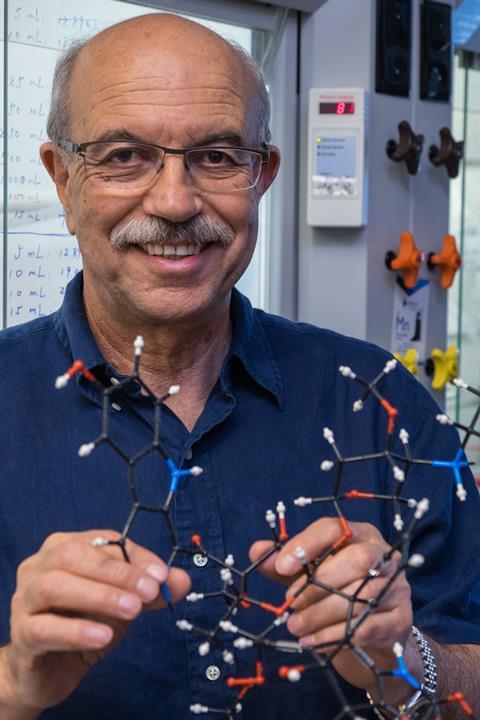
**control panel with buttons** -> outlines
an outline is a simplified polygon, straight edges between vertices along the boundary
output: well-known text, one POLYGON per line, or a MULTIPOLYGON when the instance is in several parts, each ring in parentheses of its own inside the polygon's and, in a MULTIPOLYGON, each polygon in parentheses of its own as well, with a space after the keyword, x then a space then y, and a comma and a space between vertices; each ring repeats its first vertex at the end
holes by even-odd
POLYGON ((320 227, 357 227, 367 224, 366 202, 366 170, 365 147, 367 108, 367 92, 359 88, 315 88, 310 90, 308 144, 308 172, 307 221, 310 225, 320 227))

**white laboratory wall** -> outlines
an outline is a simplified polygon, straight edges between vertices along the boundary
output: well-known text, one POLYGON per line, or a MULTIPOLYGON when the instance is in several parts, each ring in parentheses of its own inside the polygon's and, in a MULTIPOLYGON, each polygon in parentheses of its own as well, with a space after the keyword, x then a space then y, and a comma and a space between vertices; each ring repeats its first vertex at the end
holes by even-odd
MULTIPOLYGON (((418 247, 425 252, 438 251, 448 230, 448 205, 449 183, 445 168, 434 168, 428 159, 428 147, 439 142, 438 129, 450 123, 451 109, 449 104, 419 100, 419 69, 420 3, 413 2, 411 98, 398 98, 375 93, 375 0, 330 0, 313 14, 303 16, 301 37, 300 156, 299 252, 298 263, 298 318, 371 341, 388 348, 390 344, 393 313, 395 274, 386 269, 384 259, 387 251, 398 249, 400 232, 413 231, 418 247), (370 122, 367 132, 368 200, 368 224, 361 228, 312 228, 306 223, 308 94, 311 87, 362 87, 370 92, 370 122), (415 132, 425 136, 422 166, 419 175, 410 176, 403 163, 394 163, 386 156, 385 147, 390 138, 398 139, 398 122, 408 119, 415 132)), ((431 280, 427 348, 444 347, 446 336, 446 291, 440 289, 438 279, 423 265, 420 276, 431 280)))

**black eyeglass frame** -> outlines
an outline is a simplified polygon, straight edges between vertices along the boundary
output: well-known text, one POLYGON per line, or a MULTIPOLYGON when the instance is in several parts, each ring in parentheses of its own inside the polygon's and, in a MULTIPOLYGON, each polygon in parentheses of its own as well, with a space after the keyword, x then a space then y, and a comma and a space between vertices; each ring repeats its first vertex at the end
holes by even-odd
MULTIPOLYGON (((166 154, 183 155, 184 159, 184 166, 186 171, 194 180, 187 163, 187 154, 193 151, 238 150, 251 152, 260 156, 262 161, 262 165, 267 164, 270 160, 271 154, 270 149, 266 145, 262 148, 253 148, 240 146, 222 145, 195 146, 186 148, 170 148, 155 144, 134 140, 130 140, 123 138, 104 140, 90 141, 82 143, 74 143, 67 139, 63 139, 57 143, 60 148, 84 158, 85 164, 87 160, 86 151, 89 146, 117 142, 151 148, 160 149, 164 154, 160 167, 156 171, 157 175, 162 170, 166 154)), ((258 181, 260 173, 254 184, 246 188, 237 188, 240 189, 252 189, 258 181)))

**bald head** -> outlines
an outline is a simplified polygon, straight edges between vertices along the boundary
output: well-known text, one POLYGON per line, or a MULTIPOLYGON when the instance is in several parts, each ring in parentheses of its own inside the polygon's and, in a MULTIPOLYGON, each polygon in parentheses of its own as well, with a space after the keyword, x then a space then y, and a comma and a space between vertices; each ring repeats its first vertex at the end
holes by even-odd
MULTIPOLYGON (((138 17, 113 25, 87 41, 76 42, 58 61, 54 78, 51 107, 47 127, 50 139, 56 143, 71 137, 79 112, 87 112, 99 99, 102 88, 106 87, 114 74, 118 85, 127 82, 134 73, 145 78, 147 88, 161 86, 166 92, 175 93, 175 89, 195 80, 199 89, 206 74, 228 77, 229 87, 250 110, 247 142, 260 146, 270 141, 269 122, 269 100, 261 73, 251 57, 240 47, 225 40, 216 33, 195 22, 168 13, 156 13, 138 17)), ((84 142, 86 138, 74 138, 84 142)))
POLYGON ((167 50, 171 50, 180 58, 185 52, 191 57, 201 57, 209 52, 216 53, 228 53, 233 59, 231 45, 215 32, 198 23, 179 16, 167 13, 153 13, 132 18, 111 26, 86 41, 81 55, 87 56, 91 53, 93 57, 98 53, 115 54, 117 62, 122 64, 125 53, 137 56, 149 51, 153 48, 160 46, 167 50))

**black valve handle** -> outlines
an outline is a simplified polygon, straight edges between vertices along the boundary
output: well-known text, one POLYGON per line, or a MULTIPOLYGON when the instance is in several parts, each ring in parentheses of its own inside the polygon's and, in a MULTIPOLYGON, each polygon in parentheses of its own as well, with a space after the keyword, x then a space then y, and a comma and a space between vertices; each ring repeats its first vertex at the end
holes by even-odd
POLYGON ((424 136, 420 134, 415 134, 408 121, 401 121, 398 126, 399 134, 399 140, 398 144, 393 138, 387 142, 386 149, 387 156, 395 162, 399 162, 404 161, 407 167, 408 172, 413 175, 417 174, 424 142, 424 136))
POLYGON ((452 178, 458 177, 460 161, 464 156, 464 141, 455 141, 448 127, 444 127, 439 130, 440 140, 440 148, 435 145, 431 145, 429 151, 429 158, 434 166, 438 166, 445 165, 449 177, 452 178))

